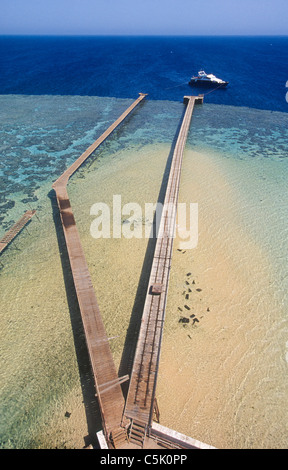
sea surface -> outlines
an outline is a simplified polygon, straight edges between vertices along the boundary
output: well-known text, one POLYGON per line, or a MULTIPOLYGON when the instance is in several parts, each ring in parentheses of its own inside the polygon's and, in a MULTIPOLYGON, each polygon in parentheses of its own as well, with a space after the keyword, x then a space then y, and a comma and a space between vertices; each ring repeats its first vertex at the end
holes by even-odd
POLYGON ((168 174, 167 163, 184 112, 183 95, 199 93, 188 85, 189 78, 201 68, 230 82, 228 88, 205 93, 204 104, 195 107, 185 152, 179 197, 181 202, 199 204, 199 244, 193 249, 181 251, 178 235, 175 240, 157 391, 161 424, 219 448, 287 448, 288 430, 288 274, 287 270, 288 170, 288 104, 286 99, 288 74, 288 37, 4 37, 0 38, 0 238, 27 209, 37 209, 36 217, 0 257, 1 318, 0 322, 1 448, 81 448, 95 440, 95 433, 101 426, 81 321, 52 187, 58 176, 102 134, 142 91, 148 97, 70 180, 68 190, 101 311, 117 367, 121 376, 128 372, 128 363, 137 335, 152 253, 148 238, 95 239, 91 235, 91 206, 98 201, 112 207, 114 195, 120 195, 123 203, 136 202, 143 208, 143 218, 134 221, 134 226, 145 225, 144 203, 155 203, 162 198, 168 174))
POLYGON ((230 82, 230 87, 208 95, 204 102, 282 111, 287 112, 286 92, 288 49, 288 37, 121 37, 10 37, 0 36, 0 94, 51 95, 82 95, 124 98, 132 98, 139 92, 149 93, 149 99, 158 100, 182 100, 183 95, 191 93, 191 89, 187 84, 192 76, 202 69, 230 82))

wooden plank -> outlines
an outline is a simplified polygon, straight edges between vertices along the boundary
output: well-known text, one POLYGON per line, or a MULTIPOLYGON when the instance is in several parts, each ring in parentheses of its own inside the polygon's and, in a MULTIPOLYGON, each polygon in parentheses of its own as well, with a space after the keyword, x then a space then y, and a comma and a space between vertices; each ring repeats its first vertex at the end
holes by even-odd
POLYGON ((126 403, 124 415, 131 419, 136 419, 150 427, 152 421, 154 405, 156 384, 158 370, 166 303, 168 290, 169 275, 172 255, 173 239, 176 223, 176 214, 183 154, 189 129, 195 101, 202 102, 204 98, 190 97, 183 97, 187 106, 174 150, 164 202, 164 208, 169 206, 170 210, 162 212, 150 275, 139 334, 126 403))
POLYGON ((22 230, 27 224, 29 222, 36 212, 36 210, 28 210, 30 211, 26 211, 24 215, 12 226, 10 230, 7 231, 0 241, 0 255, 2 252, 14 239, 22 230))
POLYGON ((104 431, 107 439, 121 425, 124 406, 124 399, 121 387, 121 380, 118 376, 111 352, 108 339, 101 316, 81 242, 66 188, 69 178, 87 159, 99 146, 123 121, 147 95, 140 94, 139 98, 133 102, 115 122, 56 180, 52 187, 55 191, 60 214, 77 297, 81 313, 90 360, 94 376, 96 390, 102 417, 104 431))
POLYGON ((139 93, 139 96, 121 115, 97 140, 72 164, 54 183, 52 186, 55 190, 58 186, 62 187, 67 185, 69 179, 79 168, 91 155, 110 135, 124 120, 134 109, 147 95, 143 93, 139 93))

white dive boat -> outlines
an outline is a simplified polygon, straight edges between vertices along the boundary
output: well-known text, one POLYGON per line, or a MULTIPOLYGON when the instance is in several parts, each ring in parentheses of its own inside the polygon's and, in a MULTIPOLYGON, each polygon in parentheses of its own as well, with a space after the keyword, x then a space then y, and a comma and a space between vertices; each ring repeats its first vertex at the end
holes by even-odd
POLYGON ((200 70, 198 73, 198 76, 192 76, 189 82, 189 85, 198 86, 204 86, 208 87, 217 86, 225 87, 227 86, 229 82, 223 80, 216 77, 215 75, 211 74, 206 74, 204 70, 200 70))

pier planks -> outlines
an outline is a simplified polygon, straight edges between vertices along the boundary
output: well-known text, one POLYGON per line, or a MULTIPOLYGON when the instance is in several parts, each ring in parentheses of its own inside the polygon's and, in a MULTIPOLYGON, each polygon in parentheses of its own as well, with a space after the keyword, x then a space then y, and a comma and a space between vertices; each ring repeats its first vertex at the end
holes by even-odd
POLYGON ((139 98, 98 139, 58 178, 53 185, 56 195, 78 300, 79 304, 98 397, 106 439, 115 444, 118 440, 120 448, 126 433, 125 429, 132 420, 130 434, 136 436, 142 428, 143 442, 148 428, 151 424, 153 414, 155 394, 165 312, 172 255, 173 242, 176 220, 177 205, 183 154, 195 103, 203 103, 203 97, 185 96, 184 101, 187 105, 184 117, 175 147, 167 186, 163 212, 161 218, 143 313, 141 326, 133 366, 126 403, 122 394, 121 385, 128 377, 119 378, 117 374, 95 294, 85 258, 76 224, 66 188, 69 178, 140 102, 146 95, 140 94, 139 98))
POLYGON ((10 244, 19 233, 27 224, 31 219, 36 212, 36 210, 28 210, 30 211, 26 211, 24 215, 18 220, 4 236, 0 241, 0 255, 4 249, 10 244))
POLYGON ((165 198, 163 211, 161 218, 152 265, 144 307, 141 326, 133 366, 125 409, 125 416, 140 423, 147 428, 151 424, 153 413, 155 393, 165 312, 172 255, 173 240, 176 223, 177 206, 182 160, 187 137, 195 102, 203 102, 203 97, 196 97, 188 96, 183 98, 187 106, 174 151, 165 198), (165 207, 170 209, 165 211, 165 207))
POLYGON ((126 110, 82 155, 54 182, 53 187, 55 191, 59 209, 76 292, 80 309, 92 368, 94 376, 98 400, 102 416, 103 426, 108 441, 112 433, 121 433, 120 427, 125 403, 120 384, 122 380, 118 376, 111 353, 109 343, 101 316, 88 268, 66 187, 70 177, 101 144, 124 120, 145 97, 145 94, 140 93, 138 98, 126 110))

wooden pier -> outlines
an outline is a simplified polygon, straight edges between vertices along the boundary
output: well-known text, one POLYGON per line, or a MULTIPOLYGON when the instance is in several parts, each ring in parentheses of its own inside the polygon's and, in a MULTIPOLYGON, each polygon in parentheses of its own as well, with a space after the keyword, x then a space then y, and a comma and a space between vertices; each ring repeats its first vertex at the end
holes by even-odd
POLYGON ((124 120, 145 97, 145 94, 140 94, 139 98, 100 136, 53 184, 59 209, 76 292, 81 313, 90 360, 94 376, 96 390, 103 423, 105 438, 116 446, 126 439, 126 423, 122 421, 124 405, 125 405, 121 387, 121 383, 129 377, 119 378, 113 360, 108 339, 101 316, 84 253, 66 188, 69 178, 99 146, 124 120))
POLYGON ((139 96, 121 115, 96 141, 66 170, 54 183, 52 186, 55 190, 62 187, 67 185, 69 179, 75 172, 91 155, 110 135, 124 120, 134 109, 147 95, 143 93, 139 93, 139 96))
POLYGON ((156 385, 164 320, 168 289, 168 285, 172 256, 173 241, 175 232, 177 205, 181 171, 183 153, 188 133, 195 102, 199 103, 203 102, 203 97, 188 96, 183 98, 187 106, 174 151, 172 161, 161 219, 159 228, 148 286, 138 341, 132 371, 124 415, 131 420, 130 439, 142 445, 151 425, 153 416, 156 385))
POLYGON ((69 178, 97 148, 146 96, 142 94, 91 146, 53 184, 60 213, 69 258, 87 343, 103 425, 104 437, 109 447, 120 448, 155 447, 155 442, 150 441, 153 437, 152 421, 155 401, 155 393, 168 289, 168 285, 176 220, 177 205, 183 154, 195 103, 203 103, 203 96, 186 96, 183 101, 187 106, 173 155, 162 215, 159 228, 138 341, 135 354, 126 403, 122 394, 121 383, 129 379, 128 375, 119 379, 114 363, 95 294, 84 253, 66 188, 69 178))
POLYGON ((4 249, 8 246, 29 222, 36 212, 36 210, 28 210, 30 211, 26 211, 24 215, 18 220, 4 236, 0 241, 0 255, 4 249))

